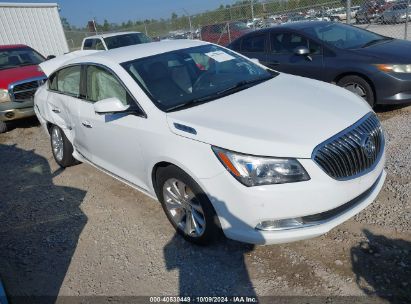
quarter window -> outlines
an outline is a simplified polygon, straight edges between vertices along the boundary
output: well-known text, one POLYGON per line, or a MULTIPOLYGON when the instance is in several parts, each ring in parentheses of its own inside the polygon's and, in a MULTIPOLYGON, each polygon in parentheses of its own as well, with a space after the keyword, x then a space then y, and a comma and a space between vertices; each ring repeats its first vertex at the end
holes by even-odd
POLYGON ((100 67, 96 66, 89 66, 87 69, 87 98, 89 101, 96 102, 104 99, 116 97, 125 105, 129 104, 131 98, 126 90, 116 77, 106 70, 100 67))

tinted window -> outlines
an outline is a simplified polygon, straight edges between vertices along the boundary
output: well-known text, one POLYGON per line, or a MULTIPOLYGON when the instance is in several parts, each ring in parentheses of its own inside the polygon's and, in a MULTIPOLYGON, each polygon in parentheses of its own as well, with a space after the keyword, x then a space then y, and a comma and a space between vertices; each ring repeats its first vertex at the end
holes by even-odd
POLYGON ((50 78, 49 83, 49 89, 77 97, 80 95, 80 82, 81 66, 74 66, 68 67, 60 70, 50 78))
POLYGON ((374 42, 387 39, 386 37, 379 35, 375 33, 364 30, 357 27, 347 25, 339 23, 333 23, 329 24, 326 23, 322 24, 317 24, 308 28, 303 29, 307 34, 314 35, 319 39, 335 47, 345 49, 350 49, 362 47, 374 42))
POLYGON ((321 54, 321 46, 317 43, 304 37, 304 36, 292 33, 272 33, 270 38, 271 42, 271 52, 281 54, 293 54, 296 48, 301 46, 309 48, 311 54, 321 54))
POLYGON ((264 34, 260 34, 262 35, 251 35, 247 37, 243 38, 242 43, 242 48, 241 46, 242 51, 247 52, 264 52, 265 48, 265 39, 266 35, 264 34))
POLYGON ((101 40, 99 39, 89 39, 85 40, 83 48, 85 50, 105 50, 104 46, 101 40))
POLYGON ((142 33, 133 33, 129 34, 117 35, 115 36, 103 38, 106 44, 108 49, 112 49, 127 46, 139 44, 143 43, 147 43, 153 41, 149 37, 142 33))
POLYGON ((106 70, 100 67, 96 66, 89 66, 87 69, 87 98, 89 101, 96 102, 105 99, 115 97, 117 98, 125 105, 129 104, 130 97, 127 91, 119 81, 116 77, 106 70))

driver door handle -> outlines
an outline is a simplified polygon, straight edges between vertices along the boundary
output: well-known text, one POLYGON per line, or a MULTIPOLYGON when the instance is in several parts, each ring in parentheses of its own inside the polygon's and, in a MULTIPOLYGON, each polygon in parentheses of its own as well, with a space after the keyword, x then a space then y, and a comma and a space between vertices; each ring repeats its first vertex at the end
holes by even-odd
POLYGON ((88 128, 92 128, 92 125, 87 121, 83 121, 82 124, 84 127, 88 128))
POLYGON ((53 107, 52 112, 56 113, 60 113, 62 111, 58 108, 54 108, 53 107))

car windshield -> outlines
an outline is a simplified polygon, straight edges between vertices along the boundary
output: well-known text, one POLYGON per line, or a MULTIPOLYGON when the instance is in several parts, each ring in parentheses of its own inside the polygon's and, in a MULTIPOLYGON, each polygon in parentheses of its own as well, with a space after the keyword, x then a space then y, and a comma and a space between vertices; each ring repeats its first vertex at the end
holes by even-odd
POLYGON ((33 65, 37 65, 45 60, 40 54, 29 48, 14 48, 12 49, 6 49, 0 50, 0 70, 8 69, 22 66, 33 65))
POLYGON ((139 44, 143 43, 147 43, 152 41, 151 38, 150 38, 143 33, 129 33, 131 34, 126 34, 113 36, 104 38, 104 40, 108 49, 113 49, 117 48, 122 47, 139 44))
POLYGON ((233 29, 240 30, 246 30, 250 29, 247 25, 246 23, 240 22, 234 22, 230 24, 230 28, 231 26, 233 29))
POLYGON ((247 88, 272 78, 274 74, 233 52, 214 45, 201 46, 177 50, 131 61, 121 64, 126 70, 145 91, 158 108, 166 112, 192 106, 219 98, 247 88))
POLYGON ((303 31, 323 41, 328 44, 338 48, 345 49, 354 49, 368 46, 375 43, 386 40, 391 39, 353 26, 337 23, 326 23, 324 24, 319 24, 311 26, 308 28, 303 29, 303 31))

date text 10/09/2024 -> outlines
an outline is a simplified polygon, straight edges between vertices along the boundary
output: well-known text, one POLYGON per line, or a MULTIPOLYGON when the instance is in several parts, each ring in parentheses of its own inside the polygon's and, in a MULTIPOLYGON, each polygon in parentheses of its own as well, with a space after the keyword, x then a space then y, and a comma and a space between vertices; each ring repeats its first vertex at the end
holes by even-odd
POLYGON ((256 297, 242 296, 234 296, 230 297, 224 296, 219 297, 217 296, 198 296, 192 297, 186 296, 161 296, 159 297, 150 297, 150 303, 257 303, 258 301, 256 297))

